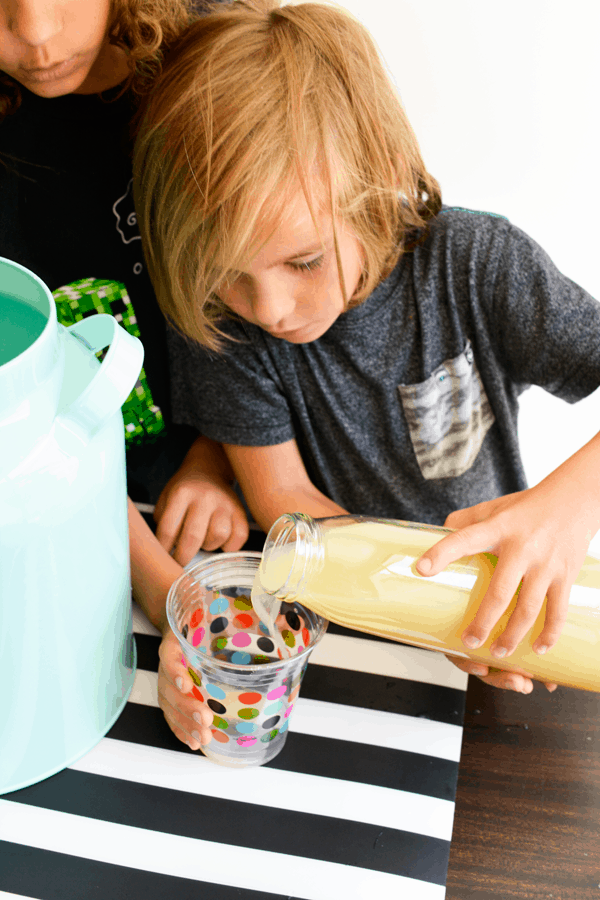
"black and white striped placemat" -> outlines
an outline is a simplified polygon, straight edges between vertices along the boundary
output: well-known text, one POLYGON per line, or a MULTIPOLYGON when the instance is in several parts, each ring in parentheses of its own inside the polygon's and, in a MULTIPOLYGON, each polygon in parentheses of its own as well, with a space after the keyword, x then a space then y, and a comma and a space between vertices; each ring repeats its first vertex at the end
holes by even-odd
POLYGON ((131 697, 117 723, 92 751, 62 772, 38 784, 0 797, 0 897, 27 897, 39 900, 276 900, 443 900, 445 887, 462 732, 466 677, 439 654, 363 636, 333 625, 313 653, 291 721, 289 738, 282 753, 264 768, 237 770, 220 768, 182 745, 171 733, 157 704, 158 633, 135 607, 134 619, 139 665, 131 697))

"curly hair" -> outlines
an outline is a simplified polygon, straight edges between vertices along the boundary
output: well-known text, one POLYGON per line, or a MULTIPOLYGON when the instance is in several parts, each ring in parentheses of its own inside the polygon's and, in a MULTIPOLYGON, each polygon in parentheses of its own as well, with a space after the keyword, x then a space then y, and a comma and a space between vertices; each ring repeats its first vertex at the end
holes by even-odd
MULTIPOLYGON (((201 6, 196 0, 111 0, 111 16, 108 32, 110 42, 126 51, 131 61, 131 74, 121 86, 119 94, 128 89, 139 96, 144 94, 160 72, 162 60, 172 43, 199 14, 201 6)), ((21 101, 21 92, 19 83, 9 76, 0 71, 0 121, 8 114, 13 113, 19 108, 21 101)))

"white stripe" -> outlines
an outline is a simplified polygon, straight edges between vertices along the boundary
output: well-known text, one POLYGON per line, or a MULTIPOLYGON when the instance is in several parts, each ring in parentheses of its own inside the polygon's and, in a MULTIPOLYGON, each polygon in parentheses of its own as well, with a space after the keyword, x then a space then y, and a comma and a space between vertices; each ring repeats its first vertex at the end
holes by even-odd
MULTIPOLYGON (((376 897, 380 900, 443 900, 446 888, 417 880, 351 866, 172 835, 29 806, 0 799, 0 839, 29 846, 157 873, 259 891, 266 895, 293 890, 293 895, 304 900, 329 900, 333 897, 355 900, 376 897)), ((198 814, 203 812, 199 801, 198 814)))
POLYGON ((468 675, 449 662, 443 654, 414 647, 341 635, 326 634, 311 655, 310 661, 317 664, 415 681, 463 690, 467 687, 468 675))
POLYGON ((105 738, 89 753, 70 767, 75 770, 154 786, 274 808, 336 818, 405 831, 450 841, 452 833, 454 803, 404 791, 263 767, 250 768, 242 770, 230 769, 225 779, 215 778, 215 765, 204 758, 113 739, 105 738))
MULTIPOLYGON (((298 697, 290 719, 290 730, 299 733, 391 748, 458 762, 460 758, 462 727, 421 718, 308 699, 298 697)), ((129 701, 144 705, 157 707, 157 674, 146 670, 137 670, 129 701)))
POLYGON ((34 898, 20 894, 15 894, 0 890, 0 900, 38 900, 38 898, 34 898))
MULTIPOLYGON (((312 653, 310 659, 311 663, 414 681, 448 687, 464 691, 467 687, 468 675, 449 662, 443 654, 410 646, 370 640, 366 638, 340 635, 326 634, 312 653)), ((160 632, 150 624, 140 609, 134 604, 133 620, 135 633, 160 636, 160 632)))
POLYGON ((362 743, 426 755, 459 763, 463 728, 459 726, 400 714, 343 705, 310 699, 305 699, 300 696, 290 718, 290 729, 306 734, 362 743))

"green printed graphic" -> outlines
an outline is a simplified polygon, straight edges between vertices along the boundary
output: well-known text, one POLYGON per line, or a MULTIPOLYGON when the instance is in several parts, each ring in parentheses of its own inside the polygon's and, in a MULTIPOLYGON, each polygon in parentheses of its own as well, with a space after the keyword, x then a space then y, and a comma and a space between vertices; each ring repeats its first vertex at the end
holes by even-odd
MULTIPOLYGON (((134 310, 124 284, 113 281, 86 278, 61 287, 53 292, 59 323, 66 327, 72 325, 93 314, 102 313, 112 315, 132 335, 140 339, 140 334, 134 310)), ((160 408, 154 404, 143 367, 137 382, 122 408, 125 430, 126 447, 136 446, 154 440, 165 431, 165 422, 160 408)), ((96 353, 100 361, 107 351, 96 353)))

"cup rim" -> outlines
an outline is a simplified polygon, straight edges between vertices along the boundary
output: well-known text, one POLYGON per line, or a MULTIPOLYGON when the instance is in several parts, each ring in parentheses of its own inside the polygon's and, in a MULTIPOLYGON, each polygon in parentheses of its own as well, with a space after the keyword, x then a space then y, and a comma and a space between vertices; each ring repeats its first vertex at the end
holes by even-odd
MULTIPOLYGON (((194 565, 186 567, 180 576, 174 581, 169 589, 166 602, 166 610, 169 626, 179 642, 189 649, 190 655, 198 655, 210 665, 220 669, 227 669, 236 673, 266 671, 289 666, 311 653, 325 634, 329 623, 326 619, 306 607, 311 614, 315 617, 318 628, 310 645, 300 653, 287 659, 275 660, 267 663, 253 664, 246 664, 232 663, 214 659, 189 643, 176 625, 172 613, 172 607, 177 588, 183 580, 198 569, 207 568, 210 563, 219 562, 223 560, 240 560, 247 557, 259 560, 263 557, 260 551, 238 551, 215 554, 202 560, 194 565)), ((293 601, 302 607, 301 601, 293 601)))

